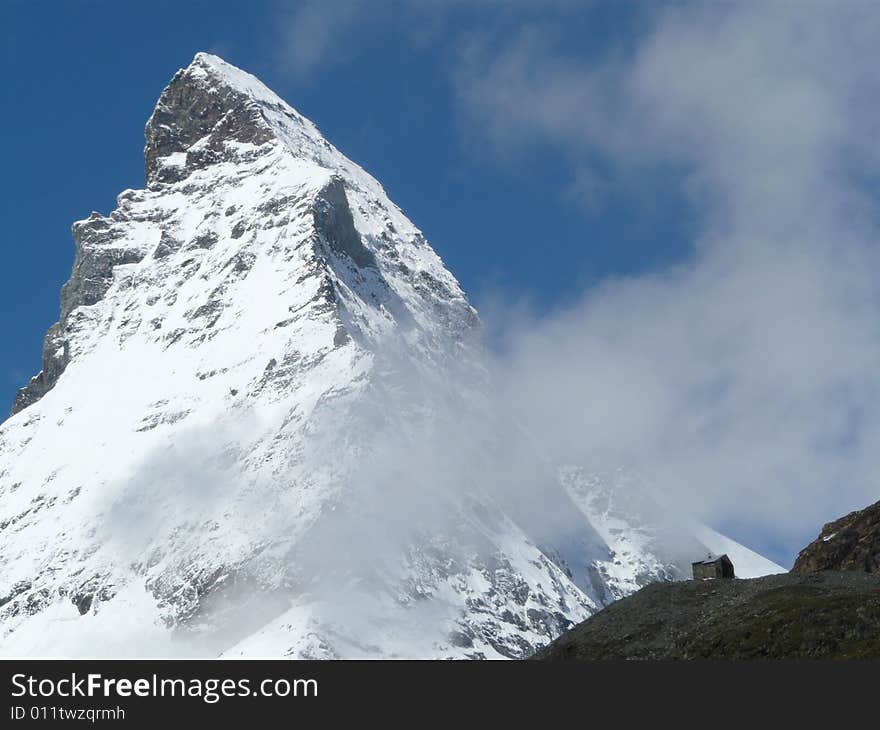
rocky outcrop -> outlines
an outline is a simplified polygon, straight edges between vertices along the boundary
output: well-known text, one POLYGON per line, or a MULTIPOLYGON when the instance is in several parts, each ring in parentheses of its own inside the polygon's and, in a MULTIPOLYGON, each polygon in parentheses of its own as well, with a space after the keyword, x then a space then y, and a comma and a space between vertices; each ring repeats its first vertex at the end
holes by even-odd
POLYGON ((375 256, 365 247, 354 225, 352 214, 346 196, 343 180, 337 176, 333 176, 329 182, 317 195, 312 209, 315 228, 325 244, 335 252, 349 257, 357 266, 376 268, 375 256))
POLYGON ((817 539, 800 552, 792 569, 793 572, 803 574, 829 570, 842 571, 855 571, 880 574, 880 501, 868 507, 851 513, 825 525, 817 539))
POLYGON ((120 265, 137 263, 143 259, 144 255, 140 249, 126 244, 125 240, 115 228, 113 221, 94 211, 89 218, 74 224, 72 230, 77 249, 71 279, 62 287, 60 321, 63 325, 75 308, 81 306, 90 306, 100 301, 112 284, 114 268, 120 265))
POLYGON ((14 400, 10 415, 14 415, 30 405, 35 403, 53 388, 69 362, 69 356, 68 345, 62 334, 63 330, 61 323, 56 323, 48 331, 44 339, 41 371, 29 381, 28 385, 19 390, 14 400))
POLYGON ((148 184, 181 180, 194 170, 203 168, 223 158, 229 142, 259 146, 271 140, 274 135, 255 100, 228 82, 207 60, 205 54, 198 54, 188 68, 178 71, 163 92, 145 128, 145 171, 148 184), (178 161, 172 157, 176 152, 181 156, 178 161), (210 76, 210 83, 200 82, 210 76))
POLYGON ((88 219, 76 222, 72 228, 76 251, 71 277, 61 290, 61 302, 59 320, 48 331, 44 339, 41 371, 16 395, 11 412, 11 416, 36 402, 55 386, 70 361, 70 345, 68 337, 68 326, 71 315, 77 307, 94 305, 102 299, 114 280, 114 269, 120 265, 136 263, 143 259, 143 253, 140 249, 125 245, 124 235, 114 230, 115 222, 94 211, 88 219))

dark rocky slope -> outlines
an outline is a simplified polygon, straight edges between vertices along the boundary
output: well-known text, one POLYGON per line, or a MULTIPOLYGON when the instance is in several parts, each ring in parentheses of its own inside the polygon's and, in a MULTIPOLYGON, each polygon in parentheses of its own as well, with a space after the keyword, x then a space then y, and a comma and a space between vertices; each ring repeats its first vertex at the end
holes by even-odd
POLYGON ((748 580, 716 580, 653 584, 616 603, 577 626, 537 653, 535 659, 828 659, 843 658, 880 659, 880 502, 825 525, 819 537, 799 554, 791 573, 748 580))
POLYGON ((832 659, 841 658, 880 659, 880 576, 854 572, 826 572, 804 575, 791 573, 747 580, 692 581, 650 585, 612 605, 577 626, 535 655, 536 659, 552 660, 565 659, 832 659))
POLYGON ((849 514, 825 525, 817 539, 800 552, 791 572, 803 574, 826 570, 855 571, 880 574, 880 501, 868 507, 849 514))

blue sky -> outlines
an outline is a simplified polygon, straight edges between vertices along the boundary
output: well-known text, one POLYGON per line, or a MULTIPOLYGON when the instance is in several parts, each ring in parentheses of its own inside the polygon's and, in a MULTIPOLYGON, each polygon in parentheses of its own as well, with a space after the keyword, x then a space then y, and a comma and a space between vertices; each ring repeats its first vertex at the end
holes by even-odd
MULTIPOLYGON (((164 84, 200 50, 209 50, 254 73, 316 123, 337 146, 381 180, 393 198, 423 230, 478 306, 489 297, 529 301, 541 310, 576 297, 588 283, 606 275, 646 270, 679 255, 684 242, 679 232, 684 220, 677 199, 660 188, 652 198, 612 192, 599 208, 572 191, 573 173, 554 149, 495 150, 461 114, 451 73, 469 35, 484 34, 496 41, 512 36, 524 25, 557 17, 555 8, 545 14, 515 13, 495 7, 475 13, 464 7, 393 15, 393 2, 342 23, 338 38, 306 62, 290 57, 296 13, 309 8, 303 3, 250 2, 245 13, 236 2, 153 3, 149 7, 106 1, 39 2, 4 2, 3 45, 8 113, 2 119, 7 172, 2 179, 7 260, 0 288, 0 338, 4 344, 0 365, 0 403, 10 403, 16 388, 39 369, 40 337, 57 316, 59 288, 68 276, 74 251, 69 226, 93 210, 109 213, 120 190, 143 185, 143 127, 164 84)), ((621 34, 631 23, 631 11, 618 4, 566 15, 566 42, 586 57, 608 42, 609 26, 621 34)))
POLYGON ((787 565, 824 522, 880 498, 880 265, 876 182, 880 177, 876 130, 880 125, 880 17, 874 2, 805 0, 641 3, 605 0, 411 0, 407 3, 359 0, 230 3, 222 2, 32 2, 5 0, 0 19, 4 58, 4 265, 0 270, 0 405, 38 369, 41 337, 58 313, 58 292, 72 264, 71 221, 114 208, 116 193, 143 184, 143 126, 164 84, 200 50, 210 51, 255 74, 319 126, 336 146, 375 175, 433 244, 496 332, 507 398, 559 462, 632 466, 710 523, 787 565))

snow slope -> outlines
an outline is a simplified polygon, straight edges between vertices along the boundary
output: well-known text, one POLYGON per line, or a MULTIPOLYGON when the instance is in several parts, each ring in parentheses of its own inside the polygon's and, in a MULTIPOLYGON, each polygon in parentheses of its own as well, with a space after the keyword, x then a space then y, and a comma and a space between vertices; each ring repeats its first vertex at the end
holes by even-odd
POLYGON ((528 654, 603 605, 651 580, 683 578, 684 554, 724 549, 750 574, 780 569, 703 526, 651 528, 652 511, 623 503, 621 484, 571 470, 541 476, 547 508, 567 524, 561 534, 539 527, 498 482, 498 454, 512 445, 485 405, 477 314, 427 241, 372 177, 337 151, 314 126, 252 76, 209 54, 199 54, 166 87, 146 127, 146 188, 121 192, 116 210, 74 223, 76 258, 71 279, 62 292, 60 320, 47 334, 42 370, 20 394, 12 416, 0 426, 0 655, 58 656, 103 655, 520 657, 528 654), (688 533, 681 550, 668 551, 667 532, 679 536, 688 533))

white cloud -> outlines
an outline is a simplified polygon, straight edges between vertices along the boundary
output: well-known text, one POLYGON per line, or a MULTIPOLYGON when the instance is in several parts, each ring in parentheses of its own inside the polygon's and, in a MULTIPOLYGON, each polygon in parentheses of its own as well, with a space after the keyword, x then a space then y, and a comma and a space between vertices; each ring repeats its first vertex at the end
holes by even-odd
POLYGON ((282 37, 279 54, 282 66, 296 76, 305 77, 330 56, 344 55, 349 33, 364 20, 368 5, 360 0, 307 0, 280 18, 282 37))
POLYGON ((462 29, 489 17, 493 24, 551 16, 585 6, 584 0, 484 0, 477 4, 469 0, 409 0, 405 3, 383 2, 368 2, 364 0, 303 0, 291 10, 282 12, 278 19, 281 36, 278 58, 282 66, 296 76, 305 78, 322 67, 357 57, 367 41, 385 33, 392 43, 418 48, 454 43, 462 29))
POLYGON ((678 4, 659 12, 633 47, 613 50, 595 64, 555 51, 545 32, 526 31, 500 51, 473 46, 456 78, 464 114, 500 148, 548 146, 565 154, 579 177, 598 159, 614 171, 614 184, 642 192, 640 177, 659 170, 689 195, 702 222, 689 259, 669 271, 607 282, 586 293, 581 304, 509 332, 509 358, 500 363, 509 384, 508 399, 561 460, 632 464, 715 521, 751 526, 765 542, 778 541, 794 552, 821 523, 880 496, 880 374, 880 293, 875 208, 864 183, 878 179, 874 132, 880 122, 880 76, 870 59, 880 34, 880 18, 869 4, 745 3, 678 4))
MULTIPOLYGON (((638 198, 655 192, 658 181, 684 193, 700 223, 687 259, 668 271, 604 282, 586 292, 578 305, 545 317, 503 323, 508 348, 497 364, 507 400, 520 419, 543 437, 556 459, 605 466, 623 463, 635 466, 713 521, 733 526, 794 553, 825 520, 880 497, 880 428, 877 365, 880 361, 875 206, 869 195, 880 173, 875 132, 880 122, 880 73, 870 60, 880 37, 880 18, 870 2, 685 3, 642 6, 631 26, 599 50, 563 43, 566 12, 585 12, 578 3, 500 3, 476 10, 455 0, 424 0, 393 13, 355 0, 303 4, 285 26, 288 64, 301 76, 333 60, 371 34, 390 33, 405 43, 433 43, 449 65, 467 133, 489 140, 500 154, 550 149, 567 157, 572 180, 559 191, 596 209, 609 189, 638 198)), ((564 276, 565 262, 546 262, 564 276)))

